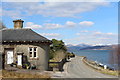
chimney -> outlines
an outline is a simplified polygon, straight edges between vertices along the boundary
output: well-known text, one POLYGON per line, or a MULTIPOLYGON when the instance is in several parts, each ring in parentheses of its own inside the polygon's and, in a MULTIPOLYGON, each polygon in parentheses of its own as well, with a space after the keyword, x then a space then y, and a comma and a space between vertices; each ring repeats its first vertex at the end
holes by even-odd
POLYGON ((23 23, 24 21, 20 19, 12 21, 14 22, 14 29, 19 29, 23 28, 23 23))

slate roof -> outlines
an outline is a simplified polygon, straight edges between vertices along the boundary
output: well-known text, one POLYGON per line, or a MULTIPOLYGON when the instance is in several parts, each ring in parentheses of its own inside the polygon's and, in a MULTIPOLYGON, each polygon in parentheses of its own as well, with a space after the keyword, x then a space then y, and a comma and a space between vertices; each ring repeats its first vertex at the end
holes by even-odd
POLYGON ((3 41, 10 42, 15 42, 20 41, 23 42, 21 41, 28 42, 26 41, 30 42, 33 41, 34 42, 38 42, 36 41, 41 42, 51 42, 51 41, 44 37, 39 34, 38 34, 32 30, 30 29, 2 29, 4 30, 0 30, 0 34, 2 34, 2 37, 0 37, 0 40, 2 40, 3 43, 3 41), (2 38, 3 39, 1 39, 1 38, 2 38))

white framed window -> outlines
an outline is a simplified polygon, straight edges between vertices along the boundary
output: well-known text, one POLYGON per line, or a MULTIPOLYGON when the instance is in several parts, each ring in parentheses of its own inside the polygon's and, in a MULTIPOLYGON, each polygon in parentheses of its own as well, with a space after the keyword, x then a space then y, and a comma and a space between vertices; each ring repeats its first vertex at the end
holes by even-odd
POLYGON ((37 47, 29 47, 29 57, 32 58, 37 58, 37 47))

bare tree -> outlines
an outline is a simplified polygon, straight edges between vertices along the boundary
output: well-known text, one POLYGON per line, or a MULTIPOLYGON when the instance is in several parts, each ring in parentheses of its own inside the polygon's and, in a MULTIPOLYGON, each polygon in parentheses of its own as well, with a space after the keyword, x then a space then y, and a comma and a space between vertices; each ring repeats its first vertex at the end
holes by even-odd
POLYGON ((0 20, 0 30, 4 28, 6 28, 6 27, 0 20))

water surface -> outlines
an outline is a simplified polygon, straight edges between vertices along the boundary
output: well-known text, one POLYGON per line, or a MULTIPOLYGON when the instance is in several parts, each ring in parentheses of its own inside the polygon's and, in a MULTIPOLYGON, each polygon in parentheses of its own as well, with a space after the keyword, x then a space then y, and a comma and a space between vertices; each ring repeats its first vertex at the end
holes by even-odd
POLYGON ((111 64, 110 59, 111 50, 80 50, 78 51, 74 51, 75 54, 79 56, 86 56, 88 60, 95 61, 99 63, 101 63, 110 67, 114 68, 113 64, 111 64))

